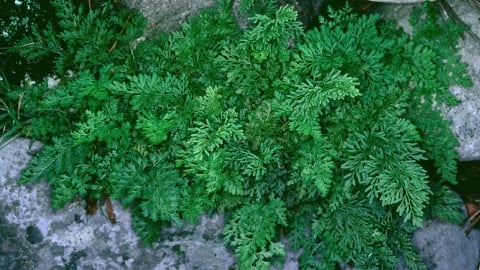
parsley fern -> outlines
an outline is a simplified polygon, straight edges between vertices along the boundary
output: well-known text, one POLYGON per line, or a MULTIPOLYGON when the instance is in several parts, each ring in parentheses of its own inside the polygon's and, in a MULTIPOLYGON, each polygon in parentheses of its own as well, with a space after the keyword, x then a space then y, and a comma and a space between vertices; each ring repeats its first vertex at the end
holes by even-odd
MULTIPOLYGON (((304 33, 293 9, 287 5, 274 9, 273 1, 242 1, 241 10, 251 15, 248 27, 240 29, 231 13, 232 1, 221 1, 216 7, 205 10, 173 33, 158 35, 138 43, 146 21, 133 11, 103 9, 87 10, 75 7, 70 1, 56 1, 59 29, 52 26, 37 30, 17 50, 30 59, 55 55, 55 74, 62 80, 57 87, 49 88, 46 81, 17 90, 23 97, 21 133, 46 143, 22 175, 21 183, 47 178, 52 188, 52 204, 56 210, 76 198, 101 198, 107 194, 131 209, 134 229, 148 244, 158 239, 160 227, 185 222, 195 223, 203 212, 222 211, 228 220, 224 229, 225 243, 234 249, 240 269, 268 269, 274 261, 285 255, 284 236, 296 251, 302 250, 300 261, 302 268, 333 269, 338 262, 355 264, 359 269, 393 269, 402 257, 411 269, 425 269, 407 237, 425 218, 434 216, 456 221, 458 203, 446 184, 455 182, 456 164, 455 139, 434 104, 452 105, 456 101, 447 88, 453 83, 470 84, 465 67, 445 43, 445 25, 428 5, 412 16, 416 31, 412 37, 381 21, 377 15, 361 16, 353 13, 348 6, 338 11, 331 10, 318 28, 304 33), (432 159, 442 178, 437 183, 430 179, 421 163, 424 159, 432 159)), ((451 37, 457 38, 459 29, 449 26, 454 32, 451 37)))

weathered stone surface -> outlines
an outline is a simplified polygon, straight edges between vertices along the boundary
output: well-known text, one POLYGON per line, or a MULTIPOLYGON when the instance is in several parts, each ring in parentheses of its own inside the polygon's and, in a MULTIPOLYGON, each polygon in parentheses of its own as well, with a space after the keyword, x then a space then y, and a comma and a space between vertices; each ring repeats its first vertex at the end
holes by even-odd
POLYGON ((17 226, 9 224, 5 217, 5 210, 2 204, 0 206, 0 269, 10 270, 23 269, 35 269, 35 263, 37 259, 37 256, 28 243, 26 243, 25 239, 19 236, 19 232, 17 226))
POLYGON ((472 231, 468 236, 464 236, 464 230, 461 226, 437 221, 429 221, 424 223, 423 228, 414 234, 412 241, 418 248, 422 259, 425 263, 428 269, 443 270, 459 269, 468 270, 474 270, 478 269, 479 258, 480 254, 480 232, 476 230, 472 231))
POLYGON ((202 8, 214 5, 217 1, 213 0, 138 0, 124 0, 123 2, 128 6, 139 10, 149 21, 153 25, 161 31, 169 32, 179 27, 181 23, 185 21, 190 15, 194 15, 202 8))
POLYGON ((462 60, 468 63, 468 69, 473 81, 474 86, 470 88, 456 87, 451 88, 452 93, 460 100, 461 104, 447 111, 446 116, 453 121, 452 128, 460 144, 458 151, 461 160, 480 160, 480 44, 478 38, 480 35, 480 8, 475 6, 471 1, 450 1, 449 2, 455 12, 461 20, 470 26, 470 34, 466 33, 459 43, 462 60), (472 34, 476 35, 476 39, 472 37, 472 34))

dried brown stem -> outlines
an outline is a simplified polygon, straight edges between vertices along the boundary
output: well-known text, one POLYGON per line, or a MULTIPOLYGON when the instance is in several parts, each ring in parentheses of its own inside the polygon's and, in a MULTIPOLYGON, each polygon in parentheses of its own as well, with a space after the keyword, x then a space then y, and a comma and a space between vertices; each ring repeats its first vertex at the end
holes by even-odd
MULTIPOLYGON (((474 216, 477 217, 473 220, 465 231, 464 234, 467 235, 471 232, 478 221, 480 221, 480 210, 478 211, 473 215, 471 216, 474 217, 474 216)), ((469 218, 469 222, 470 220, 472 218, 469 218)))

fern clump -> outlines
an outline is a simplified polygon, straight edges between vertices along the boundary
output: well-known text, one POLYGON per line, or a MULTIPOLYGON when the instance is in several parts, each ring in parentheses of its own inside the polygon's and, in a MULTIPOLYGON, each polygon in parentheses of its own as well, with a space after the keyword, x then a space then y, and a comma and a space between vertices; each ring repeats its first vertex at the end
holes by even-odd
POLYGON ((444 42, 446 34, 456 40, 461 32, 452 25, 450 34, 437 29, 445 27, 428 4, 411 18, 417 32, 411 36, 380 20, 378 15, 356 15, 348 6, 321 18, 319 27, 304 33, 296 13, 289 5, 275 8, 272 1, 245 1, 241 10, 251 15, 248 28, 239 28, 231 14, 232 1, 224 1, 191 19, 178 30, 138 42, 146 22, 133 11, 101 9, 93 10, 77 9, 67 1, 54 1, 60 20, 60 30, 50 27, 40 30, 18 47, 18 51, 29 58, 55 54, 55 75, 62 80, 57 87, 48 88, 46 82, 17 89, 22 95, 22 134, 44 141, 45 145, 22 175, 21 183, 47 179, 52 188, 52 205, 56 210, 75 198, 99 199, 109 195, 131 209, 134 229, 148 244, 158 239, 161 227, 186 222, 195 223, 201 214, 219 211, 226 215, 225 243, 234 249, 240 269, 267 269, 285 254, 285 241, 296 251, 301 251, 301 268, 333 269, 338 262, 353 264, 360 269, 393 269, 401 259, 412 269, 425 269, 409 240, 409 234, 427 218, 442 218, 458 222, 460 203, 447 185, 455 183, 456 166, 455 139, 437 108, 440 104, 451 105, 456 101, 447 89, 453 83, 470 85, 469 78, 454 49, 444 42), (426 159, 433 161, 441 179, 431 179, 422 165, 426 159))

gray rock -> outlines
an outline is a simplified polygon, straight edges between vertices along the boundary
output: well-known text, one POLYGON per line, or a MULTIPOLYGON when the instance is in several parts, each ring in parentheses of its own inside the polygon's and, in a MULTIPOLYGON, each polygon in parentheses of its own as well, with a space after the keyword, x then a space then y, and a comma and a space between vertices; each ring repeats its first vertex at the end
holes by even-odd
MULTIPOLYGON (((446 114, 448 118, 452 120, 452 129, 460 144, 457 150, 461 160, 476 160, 480 159, 480 68, 480 44, 478 40, 473 38, 471 34, 465 34, 463 39, 460 40, 459 45, 461 49, 460 53, 464 62, 468 63, 468 69, 473 81, 474 86, 470 88, 456 87, 451 88, 452 93, 460 100, 461 104, 448 110, 446 114)), ((480 8, 475 6, 471 1, 448 1, 459 18, 469 26, 472 34, 480 38, 480 8)))
POLYGON ((453 224, 436 221, 427 221, 421 230, 416 231, 412 239, 412 241, 419 251, 421 257, 428 269, 443 270, 461 269, 464 270, 477 270, 480 257, 480 232, 476 230, 472 231, 468 236, 464 236, 464 229, 460 226, 453 224))
POLYGON ((5 210, 2 204, 0 207, 0 269, 10 270, 25 269, 35 269, 35 263, 37 259, 37 256, 34 251, 26 241, 19 235, 20 233, 17 227, 8 223, 4 216, 5 216, 5 210))
POLYGON ((215 4, 216 0, 160 0, 162 1, 154 0, 122 0, 127 6, 132 7, 138 10, 147 18, 150 23, 150 26, 155 28, 160 31, 169 32, 179 27, 181 23, 185 21, 190 15, 194 15, 201 9, 215 4))

